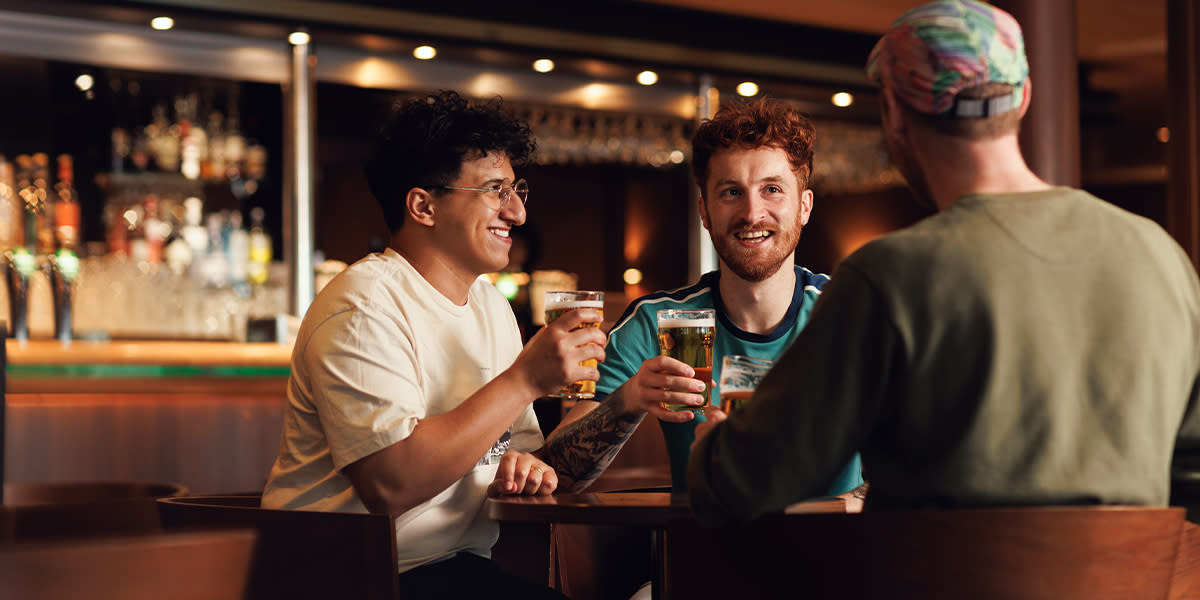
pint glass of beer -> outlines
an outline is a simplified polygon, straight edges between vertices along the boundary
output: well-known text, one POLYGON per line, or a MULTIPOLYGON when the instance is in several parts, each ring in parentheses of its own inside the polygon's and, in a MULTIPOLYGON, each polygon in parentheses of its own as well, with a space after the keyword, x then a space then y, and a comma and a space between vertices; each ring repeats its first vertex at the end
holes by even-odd
POLYGON ((772 366, 772 361, 763 359, 740 355, 725 355, 722 360, 722 367, 718 384, 718 389, 722 411, 730 413, 739 408, 749 399, 763 377, 772 366))
MULTIPOLYGON (((547 325, 570 311, 584 308, 593 309, 603 314, 604 291, 546 291, 545 296, 545 320, 547 325)), ((562 389, 559 393, 559 397, 577 399, 581 398, 586 399, 594 398, 595 392, 595 381, 586 380, 576 382, 562 389)), ((579 364, 596 368, 598 362, 594 359, 590 359, 579 364)), ((600 323, 585 323, 579 327, 600 327, 600 323)))
POLYGON ((672 357, 694 368, 696 378, 705 383, 706 387, 704 391, 705 404, 700 406, 672 403, 664 403, 664 407, 670 410, 693 410, 703 408, 710 400, 709 388, 712 378, 712 353, 715 330, 715 309, 670 309, 657 311, 657 323, 660 354, 672 357))

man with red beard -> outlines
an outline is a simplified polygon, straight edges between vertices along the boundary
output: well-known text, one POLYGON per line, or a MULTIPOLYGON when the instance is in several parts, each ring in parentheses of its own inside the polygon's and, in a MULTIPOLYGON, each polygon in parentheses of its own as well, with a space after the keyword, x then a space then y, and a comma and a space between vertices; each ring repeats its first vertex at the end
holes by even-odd
MULTIPOLYGON (((703 226, 709 231, 721 263, 719 270, 704 274, 698 281, 686 287, 649 294, 632 302, 611 330, 594 401, 580 400, 553 436, 573 436, 577 445, 592 437, 581 431, 602 429, 627 435, 648 413, 658 418, 670 459, 673 488, 682 491, 689 450, 697 422, 702 421, 704 383, 694 377, 695 369, 676 359, 659 355, 656 314, 661 309, 716 309, 716 328, 712 354, 713 380, 719 380, 722 356, 735 354, 773 360, 797 337, 828 278, 794 264, 794 252, 813 205, 811 182, 815 131, 809 119, 784 102, 762 99, 756 102, 729 104, 699 126, 693 138, 693 161, 701 196, 698 202, 703 226), (694 405, 698 409, 670 410, 664 404, 694 405), (597 413, 610 415, 611 426, 604 426, 597 413)), ((846 495, 849 505, 861 505, 861 498, 849 494, 863 486, 859 459, 852 456, 819 495, 846 495)), ((719 405, 719 391, 711 389, 712 405, 719 405)))
POLYGON ((688 475, 691 508, 699 519, 713 525, 757 518, 820 490, 848 458, 860 452, 872 482, 866 510, 1070 504, 1167 505, 1173 450, 1200 446, 1200 282, 1188 254, 1157 224, 1076 189, 1049 185, 1029 169, 1021 153, 1017 133, 1032 96, 1021 28, 1009 13, 976 0, 938 0, 902 14, 870 53, 866 75, 881 85, 882 127, 894 157, 915 193, 940 211, 908 228, 871 241, 841 262, 805 329, 762 380, 748 405, 727 417, 714 409, 696 432, 688 475))

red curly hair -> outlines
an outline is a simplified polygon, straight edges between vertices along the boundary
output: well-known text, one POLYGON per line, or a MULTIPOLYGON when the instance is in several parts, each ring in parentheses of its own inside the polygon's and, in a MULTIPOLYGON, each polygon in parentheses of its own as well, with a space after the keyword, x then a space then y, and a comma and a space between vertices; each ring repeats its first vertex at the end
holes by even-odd
POLYGON ((709 163, 714 153, 726 148, 751 149, 763 147, 775 147, 784 150, 802 186, 807 187, 811 181, 815 138, 815 128, 809 118, 787 103, 765 97, 755 101, 744 101, 727 104, 721 107, 713 118, 707 119, 697 128, 692 141, 693 166, 697 183, 703 192, 709 173, 709 163))

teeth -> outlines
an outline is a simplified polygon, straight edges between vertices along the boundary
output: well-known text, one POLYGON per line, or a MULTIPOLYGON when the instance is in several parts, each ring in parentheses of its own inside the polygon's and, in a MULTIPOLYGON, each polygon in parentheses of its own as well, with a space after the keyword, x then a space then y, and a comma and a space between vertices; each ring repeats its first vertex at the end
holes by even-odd
POLYGON ((510 229, 502 229, 494 228, 489 230, 499 236, 506 237, 510 237, 510 229))
POLYGON ((743 240, 750 240, 763 239, 771 235, 769 232, 763 231, 758 231, 756 232, 752 232, 740 234, 737 235, 738 239, 743 240))

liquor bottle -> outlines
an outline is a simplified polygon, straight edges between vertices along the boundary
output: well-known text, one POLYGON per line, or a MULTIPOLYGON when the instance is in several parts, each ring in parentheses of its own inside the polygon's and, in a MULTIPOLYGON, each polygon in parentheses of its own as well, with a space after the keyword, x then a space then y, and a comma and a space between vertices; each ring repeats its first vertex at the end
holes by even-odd
POLYGON ((23 232, 22 225, 24 216, 22 203, 15 187, 13 165, 6 160, 4 156, 0 154, 0 252, 5 252, 23 243, 23 232))
POLYGON ((76 250, 80 235, 80 207, 74 181, 73 161, 71 155, 64 154, 57 156, 57 181, 55 185, 56 197, 53 210, 55 239, 58 249, 76 250))
MULTIPOLYGON (((183 243, 187 249, 187 259, 183 267, 193 277, 199 277, 200 265, 208 251, 209 238, 207 232, 202 224, 203 214, 203 202, 198 196, 191 196, 184 200, 184 214, 183 223, 180 228, 178 237, 174 244, 183 243)), ((178 256, 183 256, 183 250, 176 250, 178 256)))
POLYGON ((232 210, 229 215, 226 251, 228 263, 229 282, 237 294, 244 297, 249 295, 250 290, 248 286, 248 266, 250 254, 249 232, 244 228, 242 215, 239 210, 232 210))
POLYGON ((222 233, 224 226, 224 218, 221 213, 209 213, 206 222, 208 241, 207 247, 202 260, 198 258, 203 282, 206 286, 220 288, 228 284, 228 266, 229 262, 226 257, 224 240, 222 233))
POLYGON ((208 137, 207 163, 202 164, 202 177, 208 180, 220 180, 226 178, 225 149, 226 140, 222 124, 224 119, 220 112, 214 111, 209 114, 206 130, 208 137))
POLYGON ((142 232, 146 245, 146 261, 152 265, 157 265, 163 262, 163 251, 166 238, 169 234, 170 226, 159 217, 159 197, 153 193, 148 193, 144 201, 144 215, 142 225, 142 232))
POLYGON ((172 125, 168 117, 167 106, 159 104, 154 107, 152 121, 144 129, 146 136, 148 147, 158 170, 165 172, 179 172, 180 168, 179 145, 179 127, 172 125))
POLYGON ((36 197, 35 204, 36 215, 35 220, 36 242, 35 253, 39 256, 46 256, 53 253, 57 249, 53 224, 54 193, 50 186, 49 165, 49 156, 44 153, 37 153, 32 156, 33 167, 32 172, 32 194, 36 197))
POLYGON ((269 273, 269 267, 272 257, 272 239, 265 229, 263 223, 265 213, 263 207, 255 207, 250 210, 251 226, 249 237, 249 262, 247 268, 247 275, 251 284, 261 286, 267 281, 269 273))

